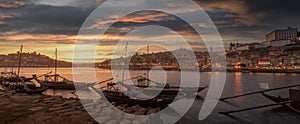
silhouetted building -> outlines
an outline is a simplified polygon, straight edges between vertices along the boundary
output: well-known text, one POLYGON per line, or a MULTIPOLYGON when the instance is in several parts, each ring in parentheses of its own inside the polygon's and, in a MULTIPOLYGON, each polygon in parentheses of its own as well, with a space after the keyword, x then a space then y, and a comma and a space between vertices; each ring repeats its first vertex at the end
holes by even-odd
POLYGON ((266 46, 271 46, 278 47, 287 45, 292 44, 294 44, 298 37, 298 33, 297 28, 293 28, 289 27, 286 29, 278 29, 271 32, 266 35, 266 46))

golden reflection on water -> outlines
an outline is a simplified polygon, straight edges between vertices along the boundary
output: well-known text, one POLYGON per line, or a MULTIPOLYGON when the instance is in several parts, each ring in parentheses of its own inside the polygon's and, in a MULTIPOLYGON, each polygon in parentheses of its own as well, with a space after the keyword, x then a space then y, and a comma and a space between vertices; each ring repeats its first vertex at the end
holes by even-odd
MULTIPOLYGON (((233 91, 233 95, 236 96, 234 95, 239 95, 243 93, 244 91, 243 92, 242 79, 242 73, 234 73, 234 77, 235 81, 234 84, 233 88, 234 86, 233 91)), ((239 98, 235 98, 235 102, 240 103, 244 100, 243 97, 237 97, 239 98)))

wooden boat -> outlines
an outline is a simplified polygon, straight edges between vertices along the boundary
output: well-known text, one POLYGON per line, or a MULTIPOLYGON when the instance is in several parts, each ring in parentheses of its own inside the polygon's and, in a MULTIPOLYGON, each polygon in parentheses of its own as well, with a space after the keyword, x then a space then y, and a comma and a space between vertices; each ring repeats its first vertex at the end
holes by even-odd
POLYGON ((139 82, 139 83, 134 86, 141 88, 147 92, 156 92, 161 91, 162 94, 175 94, 180 91, 181 91, 187 94, 188 95, 194 94, 200 92, 205 89, 207 88, 207 86, 191 87, 185 87, 171 86, 168 84, 164 85, 157 82, 151 80, 147 78, 140 78, 136 81, 139 82), (151 86, 150 87, 149 82, 151 83, 155 83, 157 85, 155 86, 151 86), (146 83, 142 83, 140 82, 146 81, 146 83))
MULTIPOLYGON (((55 69, 54 75, 47 75, 49 74, 44 75, 44 79, 43 80, 39 79, 37 80, 41 83, 45 85, 48 89, 61 90, 76 90, 74 82, 69 80, 64 77, 63 77, 58 74, 57 73, 57 48, 55 51, 56 58, 55 59, 55 65, 54 69, 55 69)), ((80 87, 81 85, 83 86, 86 84, 77 83, 76 86, 80 87)))
POLYGON ((278 103, 279 104, 283 103, 285 104, 281 104, 285 107, 289 108, 289 109, 294 111, 300 114, 300 90, 293 89, 289 89, 289 98, 282 98, 281 96, 275 97, 277 96, 268 95, 264 93, 262 93, 262 95, 274 102, 278 103))
POLYGON ((122 85, 131 90, 126 92, 135 93, 136 95, 135 99, 128 96, 123 93, 116 87, 117 83, 110 83, 109 82, 108 87, 99 89, 94 87, 90 87, 99 94, 103 94, 108 101, 111 102, 116 102, 119 104, 138 105, 145 107, 159 107, 164 108, 168 106, 168 104, 169 104, 178 99, 184 96, 184 94, 180 94, 179 96, 182 96, 176 98, 177 94, 167 95, 162 95, 160 94, 154 97, 155 98, 150 97, 142 92, 134 90, 125 85, 121 84, 122 85), (144 99, 148 97, 150 98, 148 99, 144 99))
POLYGON ((76 89, 73 81, 71 81, 61 76, 56 74, 57 75, 46 75, 44 76, 44 80, 41 80, 37 79, 38 81, 39 82, 46 86, 48 89, 52 89, 67 90, 74 90, 76 89))
POLYGON ((9 81, 10 82, 16 82, 21 81, 20 78, 23 78, 21 79, 25 81, 29 81, 33 79, 34 79, 34 77, 30 77, 30 78, 23 76, 17 77, 17 75, 12 72, 1 72, 0 81, 1 82, 9 81))
POLYGON ((6 87, 8 87, 12 89, 12 90, 16 90, 16 92, 26 93, 31 94, 38 94, 43 92, 47 89, 44 85, 40 84, 40 87, 38 87, 32 82, 35 78, 34 74, 32 78, 27 78, 24 76, 20 76, 21 60, 22 56, 21 58, 23 47, 23 45, 22 44, 20 50, 19 55, 19 61, 17 73, 13 72, 14 71, 8 72, 1 72, 1 84, 2 84, 6 87))
MULTIPOLYGON (((200 92, 205 89, 207 88, 207 86, 193 87, 183 87, 171 86, 168 84, 164 85, 146 78, 139 76, 125 80, 121 81, 125 85, 129 86, 130 87, 136 87, 141 89, 142 91, 143 89, 143 93, 147 94, 151 94, 155 93, 160 92, 161 95, 173 95, 178 93, 179 92, 185 93, 187 95, 191 95, 200 92), (129 80, 136 81, 133 79, 137 79, 138 84, 133 85, 125 84, 126 81, 129 80), (141 81, 145 81, 148 80, 148 82, 151 82, 157 84, 156 86, 150 86, 149 83, 141 83, 143 82, 141 81)), ((114 79, 112 77, 111 79, 104 81, 98 83, 100 84, 107 83, 111 83, 112 85, 112 82, 108 82, 114 79)), ((109 87, 107 86, 103 86, 102 88, 109 87)))
MULTIPOLYGON (((33 79, 33 77, 29 78, 27 78, 24 76, 20 76, 21 62, 23 47, 23 45, 21 45, 19 53, 19 57, 18 64, 17 72, 14 72, 13 70, 13 66, 12 69, 10 72, 8 71, 1 72, 1 75, 0 79, 1 83, 6 82, 16 82, 25 81, 29 81, 33 79)), ((7 86, 9 85, 4 85, 7 86)))
POLYGON ((300 84, 296 84, 294 85, 286 86, 269 89, 258 91, 252 92, 234 96, 228 97, 220 98, 220 101, 224 101, 230 99, 246 96, 257 94, 261 94, 267 98, 276 103, 264 105, 248 108, 237 110, 228 111, 222 112, 218 112, 221 114, 230 115, 228 114, 234 113, 246 111, 256 109, 264 108, 274 106, 283 106, 288 108, 300 114, 300 90, 298 89, 289 89, 289 97, 287 98, 283 98, 280 96, 274 96, 266 94, 265 92, 273 91, 278 90, 285 89, 289 88, 298 87, 300 86, 300 84))
POLYGON ((46 89, 62 90, 76 90, 76 86, 78 88, 82 88, 87 87, 86 85, 88 84, 76 82, 76 85, 74 82, 67 79, 66 78, 59 75, 58 74, 54 75, 50 75, 46 74, 45 76, 44 74, 44 80, 41 80, 37 78, 36 79, 38 82, 46 86, 48 88, 46 89))
POLYGON ((47 88, 43 85, 41 83, 39 87, 37 87, 36 83, 38 83, 35 79, 28 81, 24 81, 24 80, 20 78, 20 81, 14 82, 10 82, 8 85, 8 87, 12 89, 13 90, 14 90, 18 93, 22 93, 35 94, 39 94, 47 90, 47 88))

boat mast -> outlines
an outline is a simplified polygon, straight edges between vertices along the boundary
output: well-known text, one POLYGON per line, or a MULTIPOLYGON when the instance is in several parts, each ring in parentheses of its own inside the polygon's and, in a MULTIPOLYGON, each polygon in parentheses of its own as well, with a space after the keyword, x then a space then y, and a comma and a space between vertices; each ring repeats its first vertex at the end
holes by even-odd
POLYGON ((147 66, 147 75, 146 86, 149 86, 149 77, 150 63, 150 52, 149 51, 150 47, 148 43, 147 50, 148 57, 147 66))
POLYGON ((14 56, 12 54, 11 59, 11 74, 15 73, 14 72, 14 56))
POLYGON ((20 69, 21 63, 21 59, 22 55, 21 57, 23 46, 24 45, 21 45, 19 53, 19 59, 18 68, 17 75, 19 78, 20 69))
MULTIPOLYGON (((125 81, 124 80, 125 68, 126 64, 126 60, 128 49, 128 40, 126 43, 125 50, 124 63, 122 75, 122 81, 125 81)), ((122 84, 121 86, 121 91, 122 89, 122 84)), ((123 83, 124 82, 122 82, 122 83, 123 83)))
POLYGON ((54 73, 55 82, 57 82, 57 47, 55 50, 55 75, 54 73))

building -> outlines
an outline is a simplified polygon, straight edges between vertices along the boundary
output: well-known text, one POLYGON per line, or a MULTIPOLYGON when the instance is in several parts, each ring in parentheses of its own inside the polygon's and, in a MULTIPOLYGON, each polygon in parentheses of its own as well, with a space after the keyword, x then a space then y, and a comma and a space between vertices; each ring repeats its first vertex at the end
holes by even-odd
POLYGON ((241 44, 237 43, 236 44, 232 43, 230 44, 230 48, 229 48, 231 52, 237 51, 250 50, 260 48, 264 48, 265 46, 263 44, 257 43, 241 44))
POLYGON ((298 33, 297 28, 293 28, 289 27, 286 29, 278 29, 271 32, 266 35, 266 43, 265 41, 266 46, 270 46, 277 47, 284 46, 292 44, 295 44, 295 40, 296 41, 298 37, 298 33))

